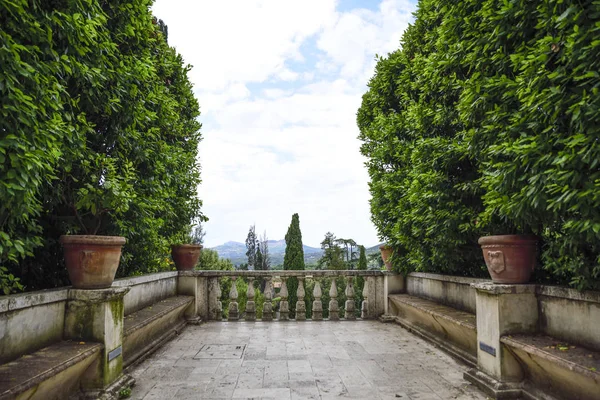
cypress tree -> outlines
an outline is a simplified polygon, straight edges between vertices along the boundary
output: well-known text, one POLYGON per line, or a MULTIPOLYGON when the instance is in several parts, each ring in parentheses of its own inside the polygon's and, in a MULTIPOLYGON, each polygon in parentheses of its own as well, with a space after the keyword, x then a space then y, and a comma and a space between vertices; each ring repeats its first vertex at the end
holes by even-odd
MULTIPOLYGON (((360 310, 363 298, 362 293, 364 287, 365 279, 362 277, 356 277, 355 282, 355 299, 357 300, 356 307, 357 310, 360 310)), ((367 270, 367 261, 366 254, 364 246, 360 245, 359 248, 360 251, 357 269, 360 270, 367 270)))
MULTIPOLYGON (((285 237, 286 245, 284 260, 284 270, 304 270, 305 268, 303 246, 298 214, 296 213, 292 215, 292 220, 285 237)), ((298 281, 297 278, 289 278, 287 281, 287 285, 289 296, 290 317, 295 317, 295 309, 297 298, 296 293, 298 285, 298 281)))

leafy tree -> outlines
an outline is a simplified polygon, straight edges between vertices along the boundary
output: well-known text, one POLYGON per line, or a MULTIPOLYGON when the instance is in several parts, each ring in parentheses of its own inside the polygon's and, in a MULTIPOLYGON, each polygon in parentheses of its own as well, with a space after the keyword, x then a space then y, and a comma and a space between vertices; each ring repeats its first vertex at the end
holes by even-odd
POLYGON ((344 262, 344 250, 339 246, 339 242, 333 233, 327 232, 324 239, 321 243, 321 249, 323 250, 323 254, 318 263, 320 268, 323 269, 342 270, 346 268, 346 264, 344 262))
POLYGON ((31 289, 67 284, 67 280, 57 239, 62 234, 82 233, 120 235, 128 239, 118 272, 119 276, 171 269, 169 245, 187 238, 193 220, 205 221, 197 194, 200 175, 197 153, 200 139, 199 108, 187 75, 190 68, 167 42, 156 19, 151 16, 149 0, 66 2, 0 2, 0 47, 11 50, 0 54, 3 72, 0 82, 0 94, 4 104, 0 126, 3 133, 0 144, 0 260, 31 289))
POLYGON ((478 237, 486 234, 523 233, 533 232, 543 238, 541 259, 548 277, 538 273, 537 278, 570 284, 580 289, 599 287, 600 277, 600 185, 600 150, 597 145, 600 76, 595 73, 600 53, 600 42, 594 34, 600 13, 598 2, 566 0, 497 2, 492 0, 478 1, 420 0, 414 24, 403 35, 402 48, 380 59, 357 117, 363 143, 361 150, 369 159, 372 218, 382 238, 396 248, 396 268, 470 275, 483 274, 483 261, 476 243, 478 237))
MULTIPOLYGON (((302 242, 302 236, 300 228, 299 217, 296 212, 292 217, 291 223, 285 236, 286 247, 284 257, 284 270, 305 270, 303 245, 302 242)), ((297 298, 296 291, 297 293, 298 282, 297 278, 289 278, 287 281, 287 286, 289 294, 290 317, 294 317, 297 298)))
POLYGON ((246 255, 248 259, 248 267, 251 269, 255 267, 257 263, 257 237, 255 231, 255 225, 251 225, 249 229, 247 237, 245 242, 247 250, 246 255))
POLYGON ((262 261, 261 270, 270 270, 271 266, 271 260, 269 252, 268 239, 265 231, 262 236, 262 237, 259 238, 258 245, 257 247, 260 249, 262 256, 262 261))
POLYGON ((191 237, 191 243, 194 244, 198 244, 202 245, 204 242, 204 238, 206 234, 206 232, 203 227, 201 220, 192 230, 191 237))

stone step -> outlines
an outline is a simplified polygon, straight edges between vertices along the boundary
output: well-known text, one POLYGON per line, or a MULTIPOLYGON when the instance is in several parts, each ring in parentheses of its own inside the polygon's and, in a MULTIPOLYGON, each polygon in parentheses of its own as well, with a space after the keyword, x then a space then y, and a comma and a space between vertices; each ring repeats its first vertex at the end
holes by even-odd
POLYGON ((425 338, 444 349, 470 366, 474 367, 477 363, 477 344, 476 315, 462 311, 425 299, 404 294, 397 294, 388 296, 390 314, 394 316, 397 323, 425 338))
POLYGON ((80 380, 90 365, 99 358, 102 345, 98 343, 91 343, 71 341, 62 341, 21 357, 6 364, 0 366, 0 400, 20 398, 31 400, 36 399, 52 400, 57 399, 66 399, 71 394, 79 389, 80 380))

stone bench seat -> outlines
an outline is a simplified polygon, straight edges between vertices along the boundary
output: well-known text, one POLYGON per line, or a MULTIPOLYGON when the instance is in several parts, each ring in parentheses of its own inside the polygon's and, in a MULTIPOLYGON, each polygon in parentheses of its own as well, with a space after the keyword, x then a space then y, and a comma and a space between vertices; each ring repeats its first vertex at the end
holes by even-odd
POLYGON ((41 399, 48 400, 68 398, 69 394, 78 390, 81 378, 95 360, 99 359, 103 346, 98 343, 90 343, 71 341, 62 341, 24 356, 0 366, 0 400, 17 399, 41 399))
POLYGON ((600 352, 571 344, 549 336, 539 335, 511 335, 501 337, 502 344, 518 359, 524 370, 526 390, 530 391, 541 390, 548 395, 573 399, 583 400, 600 399, 600 352))
POLYGON ((152 352, 163 343, 182 330, 187 323, 183 317, 185 310, 194 300, 194 296, 174 296, 160 301, 124 317, 124 331, 123 350, 124 366, 128 366, 135 362, 143 356, 152 352))
POLYGON ((475 366, 477 362, 477 342, 476 315, 425 299, 405 294, 388 295, 390 313, 394 316, 395 321, 406 328, 427 339, 450 353, 470 366, 475 366))

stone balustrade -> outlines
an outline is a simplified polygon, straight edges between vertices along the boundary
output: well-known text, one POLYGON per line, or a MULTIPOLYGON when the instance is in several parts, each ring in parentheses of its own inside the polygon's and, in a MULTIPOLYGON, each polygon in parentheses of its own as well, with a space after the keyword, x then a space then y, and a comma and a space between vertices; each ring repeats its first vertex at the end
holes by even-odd
POLYGON ((297 270, 274 271, 190 271, 180 272, 180 279, 197 280, 196 287, 206 287, 199 291, 207 296, 196 300, 203 303, 197 306, 199 317, 205 320, 222 320, 222 301, 229 301, 227 320, 232 321, 244 320, 249 321, 257 320, 257 290, 254 281, 262 282, 264 301, 262 308, 262 321, 290 321, 290 295, 287 281, 292 278, 297 279, 296 299, 294 307, 296 321, 304 321, 310 317, 315 321, 323 320, 328 314, 328 319, 333 321, 342 319, 349 320, 357 319, 357 306, 355 302, 355 281, 357 277, 363 277, 364 285, 361 292, 363 299, 359 309, 361 319, 378 318, 385 310, 387 292, 386 287, 386 279, 396 279, 397 275, 382 271, 360 270, 297 270), (245 310, 240 310, 238 289, 235 283, 237 279, 244 279, 248 285, 245 310), (232 282, 228 295, 222 299, 221 282, 223 278, 230 278, 232 282), (329 301, 325 310, 323 306, 323 290, 327 290, 329 301), (338 293, 338 282, 343 279, 345 286, 342 293, 338 293), (307 302, 307 287, 312 288, 310 299, 307 302), (273 299, 279 299, 278 309, 274 309, 273 299), (278 289, 274 287, 275 281, 280 285, 278 289), (325 281, 329 287, 322 287, 325 281))

